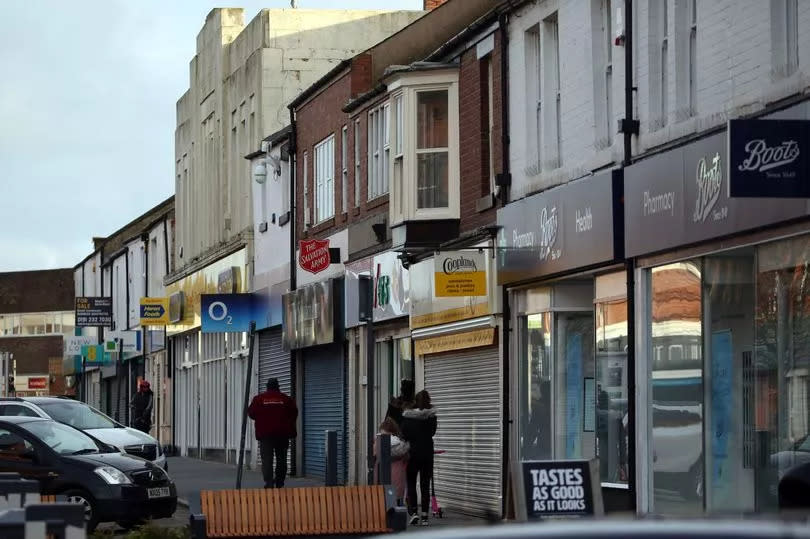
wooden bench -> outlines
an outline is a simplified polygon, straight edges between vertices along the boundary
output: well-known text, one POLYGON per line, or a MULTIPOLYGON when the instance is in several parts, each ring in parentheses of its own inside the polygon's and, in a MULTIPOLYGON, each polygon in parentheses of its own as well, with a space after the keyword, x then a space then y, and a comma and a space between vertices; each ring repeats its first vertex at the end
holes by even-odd
POLYGON ((394 507, 393 489, 380 485, 366 486, 322 487, 201 491, 199 512, 192 508, 191 522, 192 534, 198 538, 243 537, 381 534, 395 531, 401 519, 394 517, 402 511, 394 507))

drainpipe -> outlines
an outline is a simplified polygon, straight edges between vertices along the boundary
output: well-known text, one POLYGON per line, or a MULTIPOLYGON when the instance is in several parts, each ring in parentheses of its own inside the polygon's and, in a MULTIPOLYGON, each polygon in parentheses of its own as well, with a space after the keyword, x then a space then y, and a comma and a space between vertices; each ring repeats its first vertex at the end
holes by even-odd
MULTIPOLYGON (((291 131, 289 137, 290 172, 289 187, 289 206, 290 218, 288 222, 290 229, 290 237, 289 266, 290 270, 289 285, 290 292, 297 289, 296 262, 296 227, 297 223, 296 200, 297 147, 296 141, 297 137, 297 130, 294 110, 290 107, 290 121, 291 131)), ((290 349, 290 397, 296 401, 297 391, 297 355, 296 350, 290 349)), ((292 438, 291 443, 291 455, 290 459, 292 476, 297 475, 297 438, 292 438)))
MULTIPOLYGON (((636 361, 635 346, 636 342, 635 313, 635 291, 634 262, 631 258, 626 263, 628 318, 627 316, 628 332, 627 371, 628 387, 628 415, 627 450, 628 465, 627 476, 630 495, 630 507, 635 513, 637 506, 637 489, 636 456, 637 443, 636 428, 636 361)), ((625 18, 625 89, 625 118, 620 121, 620 130, 624 136, 624 151, 622 168, 630 166, 632 159, 632 135, 639 135, 639 121, 633 118, 633 103, 635 88, 633 84, 633 5, 632 0, 624 0, 625 18)))
POLYGON ((508 83, 508 17, 506 13, 500 13, 498 20, 500 35, 500 62, 501 74, 500 78, 501 102, 501 126, 502 164, 502 173, 496 176, 496 183, 500 189, 499 193, 499 197, 501 201, 501 206, 505 206, 509 201, 509 190, 511 183, 509 145, 510 145, 509 130, 508 83))

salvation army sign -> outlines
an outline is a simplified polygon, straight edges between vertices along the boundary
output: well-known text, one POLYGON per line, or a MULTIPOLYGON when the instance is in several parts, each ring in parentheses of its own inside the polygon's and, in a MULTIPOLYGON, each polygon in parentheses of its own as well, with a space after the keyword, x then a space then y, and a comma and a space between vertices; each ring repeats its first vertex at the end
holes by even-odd
POLYGON ((526 518, 532 520, 561 517, 599 516, 603 514, 600 484, 598 478, 598 463, 595 459, 590 461, 584 460, 540 461, 522 461, 522 479, 526 518))
POLYGON ((796 198, 806 198, 810 197, 810 121, 804 120, 730 120, 728 127, 728 144, 730 161, 728 189, 730 197, 796 198))
POLYGON ((313 240, 303 240, 299 242, 299 266, 304 270, 315 275, 327 269, 330 266, 329 239, 323 240, 311 239, 313 240))

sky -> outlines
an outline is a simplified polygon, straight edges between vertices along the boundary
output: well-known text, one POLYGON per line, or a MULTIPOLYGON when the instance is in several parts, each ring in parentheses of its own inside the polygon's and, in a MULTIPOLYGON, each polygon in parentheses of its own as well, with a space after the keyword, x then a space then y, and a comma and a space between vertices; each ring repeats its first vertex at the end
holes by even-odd
MULTIPOLYGON (((210 0, 80 0, 4 0, 3 28, 0 32, 0 272, 72 267, 92 252, 92 236, 107 236, 173 194, 175 103, 188 87, 188 64, 195 52, 196 38, 210 9, 224 5, 210 0)), ((297 0, 298 8, 381 9, 421 9, 423 0, 297 0)), ((262 9, 291 7, 289 0, 241 0, 226 5, 245 8, 246 23, 262 9)))

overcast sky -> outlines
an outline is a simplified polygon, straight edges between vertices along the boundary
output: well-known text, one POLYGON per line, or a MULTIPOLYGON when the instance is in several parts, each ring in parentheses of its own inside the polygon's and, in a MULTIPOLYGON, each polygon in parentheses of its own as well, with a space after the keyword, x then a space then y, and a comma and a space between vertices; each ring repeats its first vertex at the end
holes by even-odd
MULTIPOLYGON (((195 52, 196 36, 211 8, 223 5, 211 0, 77 0, 3 0, 3 27, 0 31, 0 272, 74 266, 92 251, 91 237, 108 235, 173 194, 173 144, 176 99, 188 88, 188 64, 195 52)), ((298 0, 299 8, 383 9, 421 9, 423 0, 298 0)), ((262 8, 290 7, 289 0, 242 0, 228 5, 244 7, 246 23, 262 8)))

